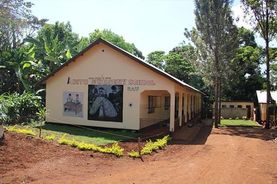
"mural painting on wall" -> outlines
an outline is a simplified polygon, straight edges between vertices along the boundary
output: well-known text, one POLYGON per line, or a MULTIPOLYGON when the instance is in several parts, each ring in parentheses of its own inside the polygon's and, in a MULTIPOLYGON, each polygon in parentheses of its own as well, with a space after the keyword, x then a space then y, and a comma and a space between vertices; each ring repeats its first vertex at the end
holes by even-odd
POLYGON ((63 100, 64 116, 81 117, 83 117, 83 93, 77 92, 64 92, 63 96, 63 100))
POLYGON ((123 99, 123 85, 88 85, 88 119, 90 120, 107 121, 122 122, 123 99))

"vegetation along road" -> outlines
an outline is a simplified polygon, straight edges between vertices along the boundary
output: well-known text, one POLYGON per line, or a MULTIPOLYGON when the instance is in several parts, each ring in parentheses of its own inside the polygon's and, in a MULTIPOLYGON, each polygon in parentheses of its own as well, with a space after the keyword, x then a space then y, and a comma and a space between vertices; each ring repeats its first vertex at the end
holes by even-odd
POLYGON ((277 144, 274 140, 277 136, 277 130, 264 130, 259 127, 255 128, 243 127, 222 127, 219 129, 213 129, 210 127, 203 127, 200 132, 193 141, 187 144, 172 144, 166 147, 166 149, 150 156, 144 156, 144 163, 139 159, 134 160, 126 156, 120 158, 110 155, 105 155, 98 153, 86 152, 82 152, 64 145, 58 145, 52 142, 47 142, 34 138, 29 138, 23 135, 12 133, 7 133, 4 145, 0 146, 0 183, 111 183, 186 183, 277 183, 277 144))

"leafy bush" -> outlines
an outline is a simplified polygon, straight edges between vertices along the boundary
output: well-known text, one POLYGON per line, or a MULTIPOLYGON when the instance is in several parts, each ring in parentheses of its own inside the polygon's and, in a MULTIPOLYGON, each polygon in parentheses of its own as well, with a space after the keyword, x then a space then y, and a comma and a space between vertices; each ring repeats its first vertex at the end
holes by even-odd
POLYGON ((36 135, 34 131, 30 129, 22 128, 18 128, 15 126, 10 126, 6 127, 7 130, 13 132, 24 134, 34 136, 36 135))
POLYGON ((100 147, 94 144, 88 143, 80 142, 77 147, 79 150, 86 150, 95 151, 99 151, 99 149, 100 147))
POLYGON ((55 140, 56 136, 55 134, 50 134, 52 135, 47 135, 44 137, 42 138, 49 141, 55 140))
POLYGON ((59 144, 69 145, 73 147, 77 147, 80 150, 89 150, 91 151, 104 153, 113 154, 119 157, 123 155, 124 149, 119 146, 118 143, 115 143, 110 147, 107 146, 103 147, 93 144, 89 143, 79 142, 73 139, 69 139, 65 136, 67 136, 67 134, 63 134, 63 135, 58 141, 59 144))
POLYGON ((69 145, 73 147, 77 147, 77 141, 76 143, 75 139, 68 139, 67 136, 66 138, 67 134, 63 134, 62 136, 58 141, 59 144, 65 145, 69 145))
POLYGON ((124 151, 124 149, 119 146, 118 143, 113 143, 111 147, 104 146, 106 147, 102 148, 102 151, 100 148, 100 152, 106 153, 113 154, 117 156, 122 156, 124 151))
MULTIPOLYGON (((147 141, 147 142, 144 147, 143 147, 141 151, 141 155, 151 154, 152 152, 157 150, 159 149, 163 149, 167 144, 167 143, 170 139, 169 135, 166 136, 161 139, 158 139, 154 142, 150 141, 152 140, 147 141)), ((131 157, 137 158, 141 156, 140 155, 138 151, 135 151, 133 150, 127 154, 131 157)))
POLYGON ((41 107, 42 107, 40 99, 42 99, 38 96, 36 96, 32 93, 28 92, 24 92, 23 94, 14 93, 10 94, 4 94, 0 95, 0 102, 1 100, 0 110, 1 114, 0 115, 0 122, 10 124, 21 123, 29 121, 36 118, 36 114, 41 107))
POLYGON ((139 158, 140 156, 139 152, 132 150, 132 151, 128 153, 129 156, 135 158, 139 158))

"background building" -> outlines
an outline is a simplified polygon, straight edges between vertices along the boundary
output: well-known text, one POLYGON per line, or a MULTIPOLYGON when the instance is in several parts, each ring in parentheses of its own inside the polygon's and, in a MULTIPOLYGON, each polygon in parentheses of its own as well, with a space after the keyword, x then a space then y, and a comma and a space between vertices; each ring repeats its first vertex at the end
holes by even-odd
MULTIPOLYGON (((266 122, 266 116, 267 99, 267 95, 266 91, 257 90, 256 92, 258 100, 259 106, 259 110, 258 112, 260 117, 260 121, 264 122, 265 120, 266 122)), ((276 121, 276 109, 277 95, 277 91, 271 91, 271 97, 274 101, 272 102, 276 104, 271 104, 270 108, 269 109, 270 116, 270 120, 272 120, 276 121)))
MULTIPOLYGON (((254 119, 254 102, 246 101, 222 101, 221 104, 221 115, 223 119, 230 119, 228 118, 235 119, 254 119)), ((213 106, 214 108, 214 103, 213 106)))

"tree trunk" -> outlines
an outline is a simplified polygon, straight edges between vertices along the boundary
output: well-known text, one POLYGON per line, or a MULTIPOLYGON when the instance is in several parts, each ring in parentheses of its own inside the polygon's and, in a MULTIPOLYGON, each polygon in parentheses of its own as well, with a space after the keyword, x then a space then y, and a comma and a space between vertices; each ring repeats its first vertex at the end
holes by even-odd
POLYGON ((268 129, 270 128, 270 121, 269 107, 271 99, 270 90, 270 65, 269 46, 269 23, 268 18, 269 16, 267 2, 266 0, 266 20, 265 37, 265 42, 266 46, 265 50, 266 54, 266 84, 267 98, 266 115, 266 121, 265 128, 268 129))
POLYGON ((215 74, 215 128, 218 128, 219 118, 219 64, 218 51, 216 46, 214 54, 215 58, 215 71, 216 69, 215 74))
POLYGON ((4 139, 4 130, 3 125, 0 124, 0 141, 4 139))
POLYGON ((219 112, 218 115, 219 113, 218 117, 219 115, 218 124, 221 124, 221 76, 219 79, 219 83, 218 98, 219 98, 218 103, 219 104, 218 107, 219 111, 218 109, 219 112))
POLYGON ((216 75, 215 84, 215 96, 214 111, 215 113, 214 114, 215 128, 218 128, 218 78, 216 75))

